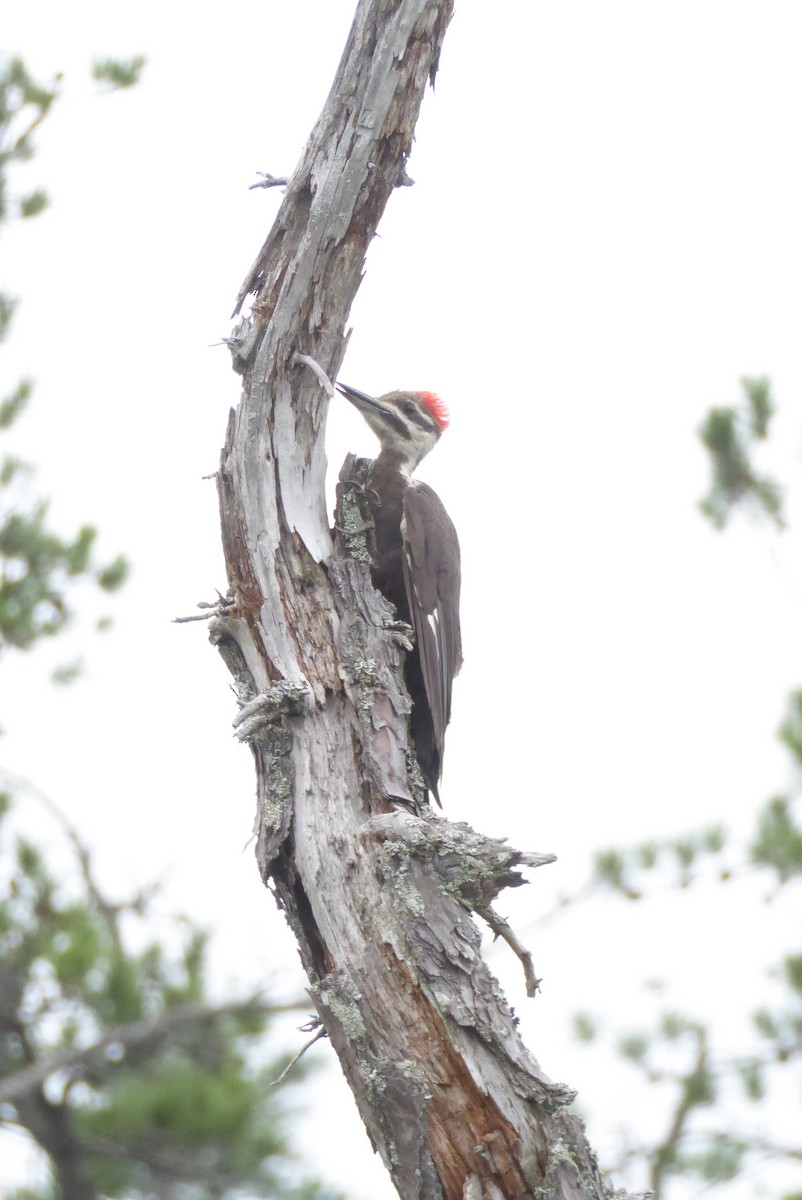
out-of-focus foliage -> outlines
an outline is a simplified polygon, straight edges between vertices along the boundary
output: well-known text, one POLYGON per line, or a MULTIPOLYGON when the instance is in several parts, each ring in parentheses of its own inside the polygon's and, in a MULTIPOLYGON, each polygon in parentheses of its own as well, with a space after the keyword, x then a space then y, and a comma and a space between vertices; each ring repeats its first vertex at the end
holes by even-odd
MULTIPOLYGON (((89 583, 108 593, 123 585, 129 569, 122 555, 104 564, 95 559, 96 529, 87 523, 74 534, 64 535, 51 525, 48 501, 31 492, 32 466, 11 452, 0 457, 0 644, 26 651, 41 638, 56 635, 69 623, 73 612, 72 597, 76 584, 89 583)), ((0 59, 0 225, 14 217, 31 217, 46 207, 46 196, 40 188, 17 198, 9 195, 9 169, 16 163, 30 159, 34 151, 34 134, 58 96, 59 78, 50 87, 36 83, 19 58, 0 59)), ((0 402, 0 433, 7 435, 26 407, 32 392, 32 382, 24 378, 0 402)), ((8 335, 17 300, 3 293, 0 297, 0 342, 8 335)), ((61 668, 56 678, 63 683, 78 671, 61 668)))
MULTIPOLYGON (((153 889, 122 902, 105 897, 93 875, 89 853, 70 829, 79 886, 67 891, 50 870, 39 846, 10 830, 10 795, 0 795, 0 1127, 23 1129, 48 1155, 54 1181, 63 1196, 105 1196, 139 1200, 154 1196, 207 1200, 246 1192, 253 1197, 299 1197, 317 1193, 287 1185, 284 1174, 290 1158, 280 1102, 270 1085, 284 1064, 278 1059, 260 1067, 250 1065, 270 1019, 271 1007, 259 996, 215 1006, 206 996, 207 936, 183 919, 172 922, 173 953, 147 935, 153 889)), ((27 1193, 40 1200, 52 1193, 48 1190, 27 1193)))
POLYGON ((120 89, 132 86, 139 82, 146 61, 144 56, 139 55, 123 60, 108 58, 94 61, 92 71, 93 77, 100 82, 109 83, 114 89, 120 89))
MULTIPOLYGON (((671 1179, 693 1177, 709 1186, 733 1180, 767 1158, 802 1162, 802 1136, 796 1145, 769 1139, 743 1116, 734 1123, 730 1113, 733 1097, 756 1106, 778 1104, 789 1076, 802 1086, 802 950, 787 954, 775 973, 781 996, 772 1008, 764 1007, 750 1015, 758 1042, 740 1055, 716 1046, 716 1027, 688 1014, 664 1012, 651 1027, 627 1031, 617 1036, 617 1052, 641 1073, 645 1085, 660 1085, 673 1098, 665 1122, 665 1136, 656 1144, 645 1144, 633 1130, 616 1168, 638 1160, 646 1166, 649 1184, 658 1200, 671 1198, 671 1179)), ((701 880, 733 887, 747 871, 760 870, 776 890, 802 886, 802 796, 788 795, 771 798, 761 809, 746 861, 735 867, 724 829, 716 826, 681 838, 646 843, 626 850, 608 849, 595 856, 594 884, 629 899, 647 900, 658 876, 664 886, 686 888, 701 880)), ((592 1041, 606 1032, 599 1017, 583 1012, 574 1017, 575 1033, 583 1041, 592 1041)), ((782 732, 798 720, 799 693, 793 694, 782 732)), ((738 979, 733 978, 733 1004, 738 1000, 738 979)), ((747 949, 741 968, 748 970, 747 949)))
POLYGON ((711 458, 712 478, 709 494, 699 503, 701 509, 717 529, 724 529, 735 507, 745 505, 770 518, 777 527, 783 528, 782 502, 783 494, 781 487, 768 476, 759 474, 753 464, 755 443, 767 439, 774 409, 769 378, 743 378, 741 382, 744 393, 744 402, 739 408, 719 407, 711 409, 699 430, 699 436, 711 458))
POLYGON ((95 564, 93 552, 98 531, 86 524, 72 537, 65 538, 52 529, 48 520, 49 502, 39 499, 24 501, 22 483, 30 471, 29 465, 7 455, 0 464, 0 638, 5 645, 27 650, 41 638, 59 634, 72 617, 70 596, 71 584, 89 580, 105 591, 114 591, 124 583, 128 573, 127 561, 120 555, 108 564, 95 564))
MULTIPOLYGON (((788 1140, 764 1132, 772 1127, 771 1113, 785 1108, 785 1097, 802 1093, 802 940, 772 971, 774 1002, 748 1015, 754 1035, 741 1053, 720 1044, 717 1026, 689 1013, 662 1011, 646 1026, 617 1033, 594 1014, 583 1011, 574 1017, 575 1036, 586 1043, 604 1039, 640 1075, 644 1089, 657 1089, 666 1102, 662 1136, 647 1143, 637 1130, 628 1131, 612 1173, 636 1163, 657 1200, 669 1200, 691 1181, 712 1195, 728 1194, 716 1189, 737 1179, 757 1179, 766 1163, 802 1164, 802 1124, 798 1138, 788 1140)), ((793 759, 789 791, 772 797, 758 811, 753 837, 745 852, 737 850, 723 825, 626 848, 606 848, 595 855, 593 876, 587 895, 603 889, 631 901, 647 902, 657 889, 721 886, 733 889, 758 874, 770 902, 802 895, 802 689, 792 693, 777 735, 793 759)), ((744 402, 740 408, 712 409, 699 433, 711 456, 712 486, 701 507, 717 529, 723 528, 739 505, 778 527, 784 527, 780 486, 757 472, 751 462, 757 443, 767 438, 774 409, 768 378, 743 379, 744 402)), ((750 970, 748 931, 744 931, 744 960, 733 965, 732 1006, 740 1004, 739 973, 750 970)), ((682 953, 673 945, 670 959, 676 968, 682 953)), ((801 1200, 801 1191, 777 1199, 801 1200)), ((704 935, 715 939, 715 928, 704 935)))
MULTIPOLYGON (((27 216, 36 215, 46 205, 46 197, 39 189, 12 201, 8 192, 8 170, 12 164, 29 160, 34 152, 33 134, 46 116, 58 95, 60 77, 49 87, 37 83, 29 73, 21 59, 0 57, 0 223, 14 215, 27 216)), ((0 339, 5 331, 5 326, 0 322, 0 339)))
POLYGON ((594 858, 593 878, 595 883, 618 892, 630 900, 640 900, 643 894, 641 873, 656 868, 667 869, 673 881, 686 888, 693 881, 695 869, 701 862, 708 868, 711 857, 717 857, 719 878, 729 878, 729 869, 721 859, 726 848, 727 834, 723 826, 717 825, 676 838, 648 841, 627 849, 610 848, 597 852, 594 858))

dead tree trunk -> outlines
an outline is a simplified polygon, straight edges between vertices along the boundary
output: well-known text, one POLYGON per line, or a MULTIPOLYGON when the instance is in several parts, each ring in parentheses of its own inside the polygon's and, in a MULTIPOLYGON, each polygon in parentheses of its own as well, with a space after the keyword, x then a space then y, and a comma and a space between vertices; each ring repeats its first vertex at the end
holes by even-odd
POLYGON ((344 329, 366 253, 392 189, 404 180, 404 168, 426 83, 434 75, 453 0, 361 0, 332 90, 271 231, 240 292, 236 312, 253 292, 253 307, 230 339, 235 368, 243 377, 242 401, 231 417, 218 478, 231 604, 214 619, 210 633, 235 678, 240 704, 236 730, 254 751, 258 783, 257 856, 261 872, 296 935, 312 994, 376 1148, 404 1200, 603 1197, 604 1185, 578 1119, 565 1110, 574 1093, 548 1080, 519 1038, 514 1017, 479 954, 479 936, 469 910, 486 913, 500 888, 523 881, 515 865, 540 862, 429 814, 419 817, 397 803, 421 800, 406 751, 409 702, 402 683, 403 636, 391 625, 389 605, 371 588, 360 507, 360 463, 349 463, 340 490, 336 537, 332 539, 325 512, 323 435, 328 398, 306 356, 335 378, 345 349, 344 329))

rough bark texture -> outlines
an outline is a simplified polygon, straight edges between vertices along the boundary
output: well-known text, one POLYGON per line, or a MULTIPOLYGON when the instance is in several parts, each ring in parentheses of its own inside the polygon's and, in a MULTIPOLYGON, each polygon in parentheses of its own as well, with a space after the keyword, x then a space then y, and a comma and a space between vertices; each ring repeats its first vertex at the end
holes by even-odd
POLYGON ((334 541, 325 515, 323 433, 328 396, 300 355, 311 355, 333 379, 345 349, 343 330, 371 239, 392 189, 401 181, 425 85, 433 78, 452 0, 362 0, 331 93, 266 242, 240 291, 236 312, 251 292, 254 306, 230 339, 235 367, 243 376, 243 399, 231 419, 218 478, 232 604, 213 621, 211 633, 235 678, 241 706, 236 729, 254 752, 258 781, 257 854, 259 866, 295 934, 313 995, 371 1137, 404 1200, 603 1197, 603 1183, 579 1121, 565 1109, 574 1093, 546 1078, 518 1035, 514 1016, 481 957, 471 909, 485 912, 500 888, 523 881, 516 867, 539 862, 430 814, 407 745, 408 700, 401 681, 405 631, 393 625, 391 609, 370 585, 365 521, 361 506, 365 463, 348 461, 342 477, 334 541))

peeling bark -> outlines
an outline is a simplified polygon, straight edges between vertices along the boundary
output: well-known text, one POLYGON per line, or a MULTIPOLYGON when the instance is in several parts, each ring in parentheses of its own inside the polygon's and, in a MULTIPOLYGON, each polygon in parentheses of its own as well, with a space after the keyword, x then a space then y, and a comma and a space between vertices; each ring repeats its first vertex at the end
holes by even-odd
POLYGON ((603 1197, 604 1185, 578 1119, 566 1111, 575 1093, 548 1080, 519 1037, 516 1019, 484 962, 471 910, 486 911, 502 887, 524 882, 518 868, 548 860, 548 856, 527 856, 432 815, 408 742, 409 702, 401 670, 408 634, 369 580, 370 529, 362 506, 365 463, 349 459, 342 473, 334 537, 325 517, 323 436, 328 396, 302 358, 309 355, 334 379, 346 347, 343 329, 362 274, 365 254, 393 187, 401 183, 426 82, 433 79, 452 0, 361 0, 331 92, 269 235, 241 289, 235 314, 252 293, 253 305, 230 339, 235 368, 243 377, 243 397, 230 422, 217 482, 232 604, 212 622, 211 635, 233 675, 241 704, 236 731, 252 747, 258 776, 257 855, 260 870, 295 934, 313 995, 371 1137, 404 1200, 522 1197, 603 1197))

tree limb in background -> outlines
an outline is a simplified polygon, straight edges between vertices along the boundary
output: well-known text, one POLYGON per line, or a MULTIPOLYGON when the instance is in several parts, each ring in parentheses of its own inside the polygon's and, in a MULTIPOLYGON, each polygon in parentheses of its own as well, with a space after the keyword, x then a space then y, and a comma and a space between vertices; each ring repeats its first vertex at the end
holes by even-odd
POLYGON ((165 1187, 192 1188, 200 1200, 241 1188, 253 1196, 295 1198, 295 1190, 281 1182, 279 1169, 287 1154, 279 1108, 272 1100, 268 1084, 285 1062, 268 1064, 261 1071, 250 1068, 245 1056, 276 1013, 309 1011, 307 997, 274 1005, 258 994, 217 1004, 208 997, 205 975, 206 938, 199 930, 178 922, 181 945, 171 954, 159 942, 140 940, 137 952, 128 946, 134 922, 147 921, 146 891, 125 902, 113 901, 101 892, 85 843, 51 803, 48 807, 66 828, 78 856, 81 884, 67 893, 51 873, 40 850, 22 836, 9 848, 8 794, 0 795, 0 838, 4 851, 4 885, 0 890, 0 1129, 25 1130, 45 1153, 61 1200, 91 1200, 100 1195, 166 1194, 165 1187))

